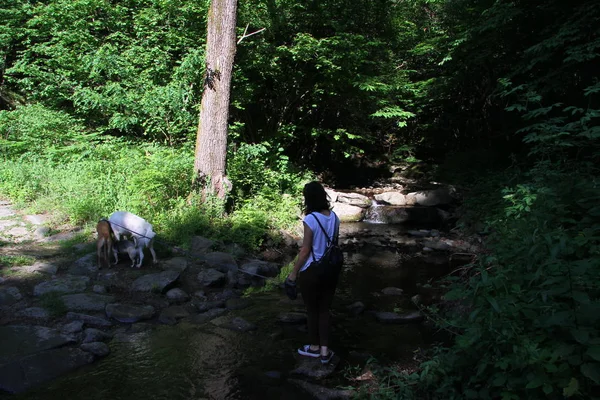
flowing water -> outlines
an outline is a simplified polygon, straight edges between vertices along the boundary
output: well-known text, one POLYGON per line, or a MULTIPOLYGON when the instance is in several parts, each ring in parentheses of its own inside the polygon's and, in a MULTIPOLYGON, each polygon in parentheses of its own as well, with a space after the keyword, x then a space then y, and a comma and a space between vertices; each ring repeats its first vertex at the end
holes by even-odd
MULTIPOLYGON (((305 399, 310 398, 285 380, 295 364, 295 349, 306 342, 305 326, 280 324, 277 319, 280 313, 304 310, 302 305, 288 300, 281 291, 250 295, 252 306, 243 310, 229 312, 257 325, 257 331, 243 333, 231 331, 211 324, 193 325, 183 322, 175 326, 159 326, 143 332, 116 336, 110 344, 111 353, 108 357, 33 391, 11 398, 55 400, 78 399, 94 400, 147 399, 305 399)), ((395 325, 381 325, 368 311, 415 310, 410 297, 419 291, 419 285, 444 273, 448 266, 442 261, 435 262, 399 252, 395 247, 362 243, 363 236, 371 239, 406 237, 406 228, 401 225, 355 223, 342 225, 341 237, 359 244, 347 253, 345 267, 332 310, 333 321, 332 348, 343 359, 335 373, 321 384, 330 387, 344 384, 349 367, 363 365, 368 355, 387 362, 411 362, 413 350, 431 343, 431 333, 423 324, 395 325), (367 311, 355 316, 346 307, 357 301, 364 302, 367 311), (380 291, 386 287, 399 287, 405 291, 404 296, 383 296, 380 291)))

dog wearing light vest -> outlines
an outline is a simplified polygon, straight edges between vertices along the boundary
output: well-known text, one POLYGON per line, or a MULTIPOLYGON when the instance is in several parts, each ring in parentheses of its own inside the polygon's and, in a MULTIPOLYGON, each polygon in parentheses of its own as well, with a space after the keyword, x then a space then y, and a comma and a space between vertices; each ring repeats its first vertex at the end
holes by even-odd
POLYGON ((108 220, 113 231, 116 241, 120 240, 122 236, 127 236, 132 237, 138 262, 133 264, 132 267, 140 268, 143 262, 144 255, 143 251, 147 246, 150 250, 155 265, 158 261, 153 246, 154 238, 156 234, 153 230, 152 225, 144 219, 132 213, 124 211, 117 211, 110 215, 108 220))

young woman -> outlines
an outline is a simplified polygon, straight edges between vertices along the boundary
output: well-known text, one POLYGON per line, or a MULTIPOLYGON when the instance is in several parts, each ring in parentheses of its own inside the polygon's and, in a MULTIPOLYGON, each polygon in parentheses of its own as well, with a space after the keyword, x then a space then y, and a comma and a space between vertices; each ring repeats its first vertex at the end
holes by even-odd
POLYGON ((328 239, 337 240, 340 221, 334 212, 330 210, 330 204, 323 186, 317 182, 309 182, 303 189, 305 216, 303 220, 304 232, 303 243, 292 271, 287 279, 294 282, 298 279, 300 290, 307 309, 308 325, 308 331, 310 343, 298 349, 299 354, 310 357, 319 358, 323 364, 327 364, 332 358, 334 353, 329 349, 330 319, 329 309, 333 299, 337 283, 337 275, 324 277, 319 274, 315 267, 311 268, 311 263, 321 258, 327 246, 328 239))

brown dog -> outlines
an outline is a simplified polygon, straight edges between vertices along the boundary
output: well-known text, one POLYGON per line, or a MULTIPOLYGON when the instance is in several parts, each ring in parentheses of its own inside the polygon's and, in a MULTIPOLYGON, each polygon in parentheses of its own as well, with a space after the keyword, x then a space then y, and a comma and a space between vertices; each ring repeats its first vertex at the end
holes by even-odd
POLYGON ((97 234, 98 232, 97 244, 98 268, 101 269, 103 265, 106 265, 107 269, 110 265, 110 255, 114 254, 112 234, 112 230, 110 224, 106 219, 103 219, 98 222, 97 227, 97 234))

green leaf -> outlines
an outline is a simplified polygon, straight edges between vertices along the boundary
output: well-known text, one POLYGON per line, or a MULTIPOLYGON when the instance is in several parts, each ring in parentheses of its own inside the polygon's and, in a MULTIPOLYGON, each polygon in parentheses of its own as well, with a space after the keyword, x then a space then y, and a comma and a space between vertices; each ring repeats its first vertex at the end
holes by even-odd
POLYGON ((600 384, 600 364, 596 363, 586 363, 581 366, 581 370, 582 374, 593 381, 597 384, 600 384))
POLYGON ((497 312, 501 312, 501 310, 498 303, 497 302, 494 298, 488 295, 485 296, 486 299, 492 306, 497 312))
POLYGON ((586 355, 587 355, 597 361, 600 361, 600 346, 593 346, 589 347, 586 353, 586 355))
POLYGON ((566 397, 570 397, 574 395, 579 393, 579 383, 577 379, 573 378, 572 377, 568 385, 564 388, 563 389, 563 395, 566 397))

